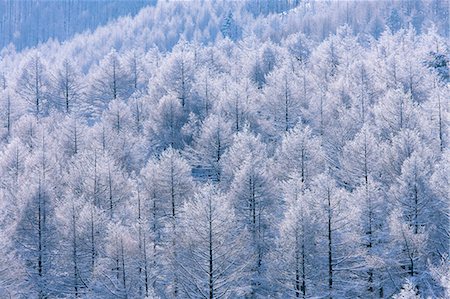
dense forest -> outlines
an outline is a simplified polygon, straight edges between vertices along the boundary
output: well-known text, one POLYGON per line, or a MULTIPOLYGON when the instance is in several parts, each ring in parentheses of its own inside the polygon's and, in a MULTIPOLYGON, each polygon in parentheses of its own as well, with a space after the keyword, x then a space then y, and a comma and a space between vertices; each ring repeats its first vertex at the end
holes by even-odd
POLYGON ((125 15, 134 15, 138 13, 140 9, 148 5, 156 4, 156 0, 133 0, 129 1, 111 0, 62 0, 57 1, 53 0, 0 0, 0 49, 10 44, 18 49, 34 46, 49 39, 65 40, 77 33, 81 33, 86 30, 91 30, 116 18, 125 15))
MULTIPOLYGON (((212 1, 185 2, 157 1, 134 15, 122 17, 96 29, 109 15, 83 18, 75 30, 57 26, 47 42, 33 40, 34 33, 17 17, 28 4, 44 14, 80 4, 92 5, 90 15, 99 15, 103 1, 64 1, 42 10, 38 1, 18 1, 2 22, 25 28, 18 43, 0 34, 0 45, 9 45, 0 50, 0 298, 446 298, 450 298, 450 221, 448 125, 449 115, 449 88, 448 1, 438 1, 212 1)), ((125 7, 128 2, 110 1, 108 7, 125 7)), ((144 5, 146 1, 137 1, 130 10, 144 5)), ((0 0, 0 9, 13 2, 0 0)))

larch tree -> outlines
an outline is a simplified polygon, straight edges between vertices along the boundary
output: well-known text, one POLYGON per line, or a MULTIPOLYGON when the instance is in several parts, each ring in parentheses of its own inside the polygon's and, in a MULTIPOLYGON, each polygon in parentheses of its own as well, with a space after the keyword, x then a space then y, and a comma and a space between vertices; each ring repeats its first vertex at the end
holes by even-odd
POLYGON ((359 287, 360 281, 354 272, 357 267, 358 258, 357 241, 357 236, 354 229, 355 222, 353 220, 358 214, 356 207, 353 206, 348 193, 337 187, 336 181, 328 174, 320 174, 314 180, 308 195, 314 199, 314 210, 316 214, 318 224, 316 241, 319 249, 316 266, 321 274, 315 294, 329 298, 351 297, 355 296, 355 292, 359 287), (348 283, 352 281, 351 285, 348 283))
POLYGON ((0 169, 2 173, 2 181, 1 188, 5 190, 7 193, 13 197, 17 196, 20 189, 21 184, 23 181, 22 179, 26 172, 26 156, 28 152, 24 144, 20 142, 19 138, 15 138, 6 146, 0 154, 0 169))
POLYGON ((89 88, 89 97, 85 100, 89 101, 84 103, 85 109, 92 110, 94 111, 88 111, 94 118, 99 116, 102 110, 107 107, 110 101, 120 99, 125 100, 131 95, 130 76, 124 67, 117 52, 113 50, 100 61, 98 66, 92 69, 88 76, 91 82, 92 82, 89 88))
POLYGON ((187 150, 187 153, 193 166, 199 168, 198 177, 205 179, 210 179, 213 181, 220 181, 223 166, 221 162, 222 156, 230 145, 232 140, 232 133, 231 124, 222 117, 214 114, 211 114, 203 123, 199 137, 194 139, 193 146, 187 150))
POLYGON ((169 147, 180 149, 184 145, 181 133, 181 129, 186 121, 183 112, 183 108, 179 99, 172 95, 166 95, 158 101, 156 109, 154 109, 151 115, 151 121, 149 120, 146 125, 148 131, 152 132, 153 141, 157 146, 163 150, 169 147))
POLYGON ((7 298, 25 298, 29 293, 29 286, 26 280, 26 275, 27 275, 23 261, 20 260, 12 247, 6 239, 9 235, 2 231, 2 235, 4 239, 2 239, 2 245, 0 245, 0 250, 1 256, 0 261, 3 263, 0 267, 0 296, 7 298))
POLYGON ((314 273, 315 265, 313 254, 316 250, 315 245, 315 234, 316 221, 312 210, 313 206, 309 197, 305 195, 305 189, 302 176, 298 173, 293 173, 291 178, 282 184, 283 198, 285 202, 285 208, 284 217, 279 226, 279 235, 276 240, 276 246, 271 255, 270 271, 272 279, 279 288, 279 293, 284 297, 306 298, 311 296, 314 292, 315 282, 318 278, 314 273))
POLYGON ((399 70, 400 59, 401 59, 398 46, 400 42, 399 34, 395 34, 389 30, 385 30, 379 38, 379 42, 373 45, 374 48, 371 53, 371 57, 370 61, 374 64, 373 68, 376 87, 382 90, 388 90, 396 88, 400 85, 399 70))
POLYGON ((177 211, 183 202, 187 197, 192 186, 192 181, 190 175, 191 170, 189 165, 185 159, 181 157, 180 153, 176 149, 169 148, 163 152, 160 156, 156 166, 156 172, 155 183, 158 187, 163 198, 167 216, 173 220, 177 218, 177 211))
POLYGON ((83 231, 86 235, 84 240, 89 263, 88 269, 90 277, 94 275, 98 264, 98 259, 101 254, 103 241, 105 237, 105 226, 108 218, 111 214, 111 211, 104 210, 108 205, 103 204, 108 197, 107 189, 108 190, 103 173, 101 152, 97 149, 92 149, 81 152, 71 159, 66 169, 67 185, 68 198, 83 198, 85 203, 83 212, 84 216, 79 218, 84 220, 83 231))
POLYGON ((216 109, 223 111, 224 117, 232 123, 233 132, 241 132, 247 123, 254 123, 255 105, 251 104, 256 100, 258 96, 255 85, 247 78, 236 77, 235 80, 231 80, 226 82, 222 92, 219 95, 219 103, 216 109))
POLYGON ((107 148, 108 151, 124 170, 130 173, 133 171, 138 171, 140 168, 140 162, 142 162, 144 148, 143 148, 148 141, 143 138, 139 138, 133 134, 134 130, 133 114, 129 105, 123 101, 119 100, 113 100, 108 104, 108 109, 103 112, 102 117, 102 123, 105 127, 102 130, 101 134, 105 134, 108 141, 107 148))
POLYGON ((152 222, 150 219, 151 208, 148 206, 152 203, 147 201, 145 196, 146 194, 145 189, 141 181, 136 178, 134 181, 134 186, 133 201, 131 204, 131 209, 133 210, 131 222, 136 221, 136 223, 133 227, 133 233, 137 232, 137 254, 136 262, 138 270, 136 279, 137 283, 137 288, 136 292, 139 297, 149 297, 154 290, 154 286, 152 284, 152 280, 153 276, 152 273, 157 271, 156 267, 153 266, 155 262, 151 260, 155 258, 155 246, 153 242, 154 238, 152 234, 154 232, 152 222))
POLYGON ((289 53, 300 65, 304 64, 308 61, 311 54, 312 46, 312 41, 308 39, 306 35, 302 33, 293 33, 288 36, 283 42, 289 53))
POLYGON ((56 229, 55 224, 54 210, 56 197, 53 193, 53 179, 52 174, 54 162, 51 156, 45 136, 41 133, 41 142, 38 149, 35 150, 32 156, 28 159, 26 169, 26 177, 31 180, 31 185, 27 187, 24 183, 19 194, 21 211, 16 229, 16 241, 19 249, 18 253, 20 257, 27 265, 27 270, 30 274, 29 280, 32 291, 37 298, 46 298, 55 291, 50 288, 49 282, 53 280, 54 254, 56 247, 56 236, 50 232, 56 229))
POLYGON ((249 245, 252 258, 248 278, 251 287, 250 294, 251 297, 267 294, 268 290, 268 286, 265 275, 267 264, 267 257, 273 238, 271 233, 276 212, 275 200, 277 199, 274 187, 273 180, 269 175, 267 171, 267 153, 266 148, 259 137, 246 130, 235 135, 235 141, 224 156, 223 163, 226 166, 224 170, 224 180, 220 183, 228 187, 229 194, 236 212, 236 215, 242 226, 249 231, 249 245))
POLYGON ((23 65, 20 76, 16 84, 16 91, 20 96, 23 99, 27 102, 28 110, 37 117, 44 115, 48 112, 48 104, 49 80, 46 68, 39 54, 34 54, 28 58, 27 62, 23 65))
POLYGON ((293 128, 300 120, 301 110, 301 104, 298 83, 299 79, 293 71, 288 65, 282 65, 281 67, 277 68, 267 76, 267 82, 264 88, 264 97, 265 115, 270 121, 269 132, 273 130, 275 134, 279 132, 286 132, 293 128))
POLYGON ((381 168, 380 169, 380 179, 385 186, 388 187, 400 176, 403 162, 411 156, 414 152, 422 150, 423 146, 421 139, 421 134, 416 130, 411 130, 408 129, 399 131, 399 134, 393 137, 391 142, 388 141, 380 143, 381 152, 383 153, 380 157, 381 168))
POLYGON ((402 220, 402 213, 399 209, 392 211, 389 220, 389 234, 391 241, 390 253, 396 258, 389 262, 389 272, 394 279, 393 284, 390 288, 385 288, 391 291, 397 289, 403 280, 407 278, 413 280, 416 284, 421 283, 421 280, 424 269, 423 267, 425 262, 425 246, 428 237, 425 231, 421 231, 420 233, 414 233, 414 229, 407 223, 402 220))
POLYGON ((422 52, 428 51, 423 47, 421 46, 420 37, 416 34, 415 29, 411 26, 408 27, 410 28, 402 30, 398 33, 399 37, 399 42, 397 45, 400 58, 397 73, 398 79, 400 81, 404 91, 408 93, 413 101, 419 103, 423 102, 428 96, 428 91, 432 86, 432 81, 429 77, 429 72, 425 63, 423 63, 422 52))
MULTIPOLYGON (((138 242, 136 232, 121 223, 113 222, 108 225, 104 246, 105 246, 104 256, 100 259, 99 272, 101 272, 98 279, 100 283, 99 292, 94 296, 102 298, 114 297, 117 298, 136 298, 138 295, 138 273, 137 269, 138 253, 138 242)), ((140 298, 144 298, 141 294, 140 298)))
POLYGON ((303 122, 307 121, 311 121, 310 117, 311 117, 309 109, 312 101, 313 91, 313 87, 314 85, 312 81, 313 79, 310 73, 310 66, 308 61, 301 62, 297 63, 292 60, 289 64, 293 70, 296 74, 299 80, 298 87, 298 94, 301 107, 300 114, 301 112, 300 116, 303 122))
POLYGON ((59 292, 77 298, 87 294, 88 290, 91 286, 91 274, 90 245, 88 241, 89 235, 89 206, 86 199, 83 195, 67 193, 65 197, 66 201, 59 204, 55 211, 57 221, 59 244, 59 253, 57 259, 57 271, 67 272, 67 276, 63 277, 54 282, 55 287, 59 289, 59 292))
MULTIPOLYGON (((279 62, 279 57, 280 51, 273 42, 258 43, 261 48, 258 49, 255 47, 256 41, 252 40, 255 37, 249 37, 243 42, 247 48, 252 48, 251 57, 245 57, 248 59, 247 64, 247 69, 249 77, 258 89, 262 89, 266 83, 266 76, 272 71, 276 68, 279 62)), ((248 55, 246 52, 244 55, 248 55)))
POLYGON ((217 72, 210 68, 212 67, 202 67, 196 72, 195 81, 193 85, 193 92, 195 95, 196 101, 195 106, 195 111, 204 118, 208 117, 213 110, 213 106, 219 96, 220 88, 218 76, 217 72))
POLYGON ((361 218, 357 221, 360 226, 361 241, 360 242, 362 253, 368 265, 366 273, 362 274, 367 280, 367 288, 370 296, 374 296, 377 291, 381 297, 383 293, 382 284, 383 277, 378 262, 383 257, 378 255, 386 239, 381 232, 386 229, 386 223, 383 222, 382 215, 383 208, 386 208, 386 202, 383 195, 383 191, 377 181, 379 177, 379 157, 381 151, 376 140, 368 125, 364 125, 354 139, 347 142, 343 149, 341 159, 342 172, 340 178, 343 186, 350 190, 353 190, 354 201, 357 205, 359 212, 361 218))
POLYGON ((366 282, 361 283, 360 295, 373 298, 385 296, 385 286, 386 282, 389 278, 386 274, 385 254, 389 238, 387 232, 388 226, 388 222, 385 216, 385 212, 388 208, 385 192, 380 184, 371 177, 369 177, 366 182, 365 178, 360 185, 352 193, 352 202, 357 205, 359 218, 354 219, 357 232, 359 261, 359 269, 355 271, 360 278, 366 282))
POLYGON ((335 36, 331 36, 320 44, 316 49, 311 55, 311 63, 314 67, 313 70, 318 79, 321 84, 327 85, 334 80, 337 75, 338 71, 338 67, 340 63, 338 53, 336 37, 335 36))
POLYGON ((175 149, 169 148, 160 155, 156 168, 156 175, 154 183, 158 189, 158 193, 161 198, 162 208, 164 212, 164 224, 162 240, 165 251, 163 257, 164 261, 163 276, 166 278, 165 283, 167 296, 176 297, 180 296, 180 277, 178 261, 179 245, 178 237, 179 229, 179 220, 182 204, 188 199, 193 183, 190 175, 191 171, 189 165, 175 149))
POLYGON ((240 289, 242 285, 247 265, 245 247, 245 232, 240 232, 230 200, 210 184, 200 187, 191 200, 187 201, 183 207, 183 211, 180 222, 180 231, 181 251, 180 257, 182 291, 188 298, 233 298, 240 295, 240 289))
POLYGON ((447 254, 450 249, 450 244, 446 241, 450 239, 450 211, 449 213, 450 205, 450 196, 446 187, 450 181, 448 168, 450 157, 447 149, 447 153, 444 153, 443 157, 438 161, 434 167, 434 171, 429 180, 429 186, 435 197, 437 210, 434 212, 435 228, 435 233, 432 240, 432 246, 435 252, 434 255, 437 256, 431 260, 435 261, 437 259, 446 261, 448 258, 447 254))
POLYGON ((432 172, 430 165, 434 159, 427 152, 421 151, 416 151, 409 158, 405 160, 402 166, 401 174, 398 178, 398 183, 392 186, 390 193, 394 201, 394 205, 400 208, 403 214, 403 220, 408 223, 416 234, 428 226, 430 219, 430 214, 433 207, 433 198, 430 193, 431 193, 428 182, 428 178, 432 172))
POLYGON ((131 197, 131 192, 130 188, 131 186, 129 178, 119 163, 109 154, 99 158, 98 171, 99 184, 102 188, 106 198, 100 198, 99 206, 103 208, 108 213, 111 220, 116 217, 120 217, 127 200, 131 197))
POLYGON ((404 129, 415 129, 420 127, 420 120, 418 106, 412 101, 410 96, 406 94, 400 89, 393 89, 388 91, 379 101, 375 106, 373 111, 375 116, 375 124, 381 138, 389 140, 401 130, 404 129))
POLYGON ((20 176, 24 170, 23 166, 19 167, 19 163, 24 163, 20 160, 17 141, 9 144, 7 149, 0 155, 0 172, 5 174, 0 185, 0 233, 1 237, 0 254, 0 296, 7 298, 23 298, 29 291, 27 280, 26 263, 18 257, 17 248, 14 241, 17 223, 16 219, 20 216, 21 211, 17 201, 19 195, 18 192, 19 182, 22 182, 20 176))
POLYGON ((149 114, 146 108, 146 99, 140 94, 132 95, 128 101, 129 108, 131 111, 132 122, 131 126, 133 134, 137 136, 143 135, 144 131, 144 125, 145 121, 149 119, 149 114))
POLYGON ((157 175, 157 166, 158 161, 155 156, 147 161, 145 166, 140 173, 140 182, 138 182, 142 188, 142 196, 146 200, 142 202, 141 212, 142 210, 141 219, 148 227, 148 233, 151 243, 151 253, 149 263, 152 269, 148 271, 148 283, 152 288, 156 292, 160 293, 160 285, 165 282, 162 281, 162 277, 158 274, 163 266, 163 261, 162 263, 165 248, 163 243, 164 231, 163 231, 167 216, 166 209, 166 203, 160 194, 160 189, 156 183, 157 175))
POLYGON ((435 77, 433 77, 433 87, 430 93, 430 96, 427 101, 423 103, 424 111, 429 116, 429 120, 431 129, 430 136, 431 138, 436 140, 438 145, 441 152, 447 147, 448 141, 448 122, 449 110, 448 97, 445 95, 448 94, 448 84, 444 84, 435 77))
POLYGON ((435 163, 434 158, 428 151, 424 150, 415 152, 402 164, 401 175, 397 178, 397 182, 390 188, 390 194, 391 204, 395 210, 391 216, 391 246, 396 246, 400 248, 402 253, 395 259, 393 264, 397 266, 395 269, 399 278, 409 277, 417 284, 422 292, 427 293, 425 283, 427 274, 427 260, 436 262, 436 257, 431 253, 436 252, 436 246, 445 236, 438 227, 445 223, 445 213, 440 205, 441 203, 432 192, 429 182, 429 178, 432 173, 431 165, 435 163))
POLYGON ((13 136, 19 139, 29 153, 33 153, 39 146, 40 142, 42 142, 41 136, 39 133, 40 128, 38 119, 34 116, 30 115, 23 115, 17 122, 13 128, 13 136))
POLYGON ((164 66, 161 84, 167 93, 171 93, 180 101, 182 109, 185 110, 190 109, 193 85, 194 83, 194 74, 195 68, 193 51, 185 41, 181 40, 174 48, 171 54, 167 60, 167 64, 164 66))
POLYGON ((357 61, 351 65, 348 76, 349 82, 349 96, 351 100, 351 105, 352 115, 356 123, 363 124, 371 119, 371 110, 377 98, 378 92, 373 83, 373 73, 369 64, 364 60, 357 61))
POLYGON ((145 76, 144 57, 144 53, 138 50, 134 50, 124 54, 127 71, 130 75, 131 86, 134 93, 144 89, 145 83, 145 76))
POLYGON ((299 124, 284 135, 280 146, 275 153, 274 160, 274 166, 277 178, 283 180, 291 178, 292 175, 300 175, 301 179, 304 184, 305 188, 308 187, 313 177, 318 174, 324 171, 323 166, 325 155, 322 148, 320 139, 318 136, 314 136, 312 131, 309 127, 299 124))
POLYGON ((77 171, 74 174, 73 188, 84 195, 95 206, 108 216, 110 220, 120 216, 122 207, 130 196, 131 192, 130 187, 131 186, 129 177, 116 159, 108 152, 102 153, 97 148, 86 150, 78 155, 73 159, 70 168, 74 167, 77 171))
POLYGON ((52 85, 53 89, 52 94, 55 108, 59 110, 63 111, 67 114, 74 112, 78 112, 80 103, 82 101, 84 93, 84 86, 82 82, 81 74, 71 62, 67 59, 65 59, 60 67, 57 71, 53 76, 53 83, 52 85))
POLYGON ((87 146, 86 133, 87 127, 83 120, 78 119, 75 115, 71 115, 61 119, 61 123, 57 123, 60 125, 57 131, 55 141, 58 145, 59 149, 56 154, 62 159, 60 160, 65 160, 63 157, 67 159, 72 157, 77 154, 82 152, 87 146))
POLYGON ((20 105, 18 105, 15 95, 10 88, 4 89, 5 90, 0 89, 0 116, 1 120, 0 125, 0 141, 8 141, 11 137, 13 125, 18 118, 19 115, 18 112, 20 109, 20 105))
POLYGON ((340 164, 342 168, 341 180, 343 185, 350 189, 352 189, 360 185, 367 186, 369 179, 377 177, 379 161, 379 156, 381 151, 378 146, 378 142, 372 132, 369 126, 364 126, 357 134, 354 139, 347 142, 343 149, 340 164))

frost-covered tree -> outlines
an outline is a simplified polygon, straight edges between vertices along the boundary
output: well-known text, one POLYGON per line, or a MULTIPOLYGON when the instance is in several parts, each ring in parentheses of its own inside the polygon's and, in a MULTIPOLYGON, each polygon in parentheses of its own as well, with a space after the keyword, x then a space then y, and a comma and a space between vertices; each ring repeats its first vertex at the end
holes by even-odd
POLYGON ((4 195, 9 194, 14 197, 18 195, 24 176, 26 172, 26 157, 28 152, 25 146, 16 138, 9 143, 2 151, 0 157, 0 168, 2 172, 2 184, 1 186, 7 193, 4 195))
POLYGON ((300 119, 301 111, 301 104, 298 83, 299 79, 288 65, 284 65, 271 72, 267 77, 267 82, 264 88, 265 103, 265 116, 270 119, 270 125, 269 130, 273 128, 274 132, 286 132, 294 127, 300 119))
POLYGON ((191 171, 187 161, 181 157, 180 153, 176 149, 169 148, 162 153, 159 158, 156 167, 156 175, 154 183, 157 185, 165 207, 165 214, 173 220, 177 218, 178 210, 184 201, 187 199, 193 183, 190 175, 191 171))
POLYGON ((293 175, 300 175, 302 181, 305 187, 308 187, 313 177, 323 171, 323 165, 325 156, 322 148, 320 139, 316 136, 313 135, 312 130, 308 127, 297 123, 297 126, 285 134, 280 146, 275 154, 275 163, 274 167, 277 175, 280 179, 290 178, 293 175))
POLYGON ((5 186, 0 185, 0 232, 1 236, 0 255, 1 253, 0 262, 0 296, 7 298, 24 298, 30 290, 27 281, 25 263, 21 260, 17 254, 17 250, 14 243, 15 226, 18 224, 13 219, 18 216, 19 210, 15 201, 10 192, 5 186))
POLYGON ((388 278, 385 271, 386 267, 384 260, 387 254, 386 251, 388 240, 388 236, 387 232, 388 224, 385 213, 388 208, 385 195, 381 185, 370 177, 366 180, 363 180, 360 186, 354 190, 351 196, 353 197, 352 201, 357 207, 359 218, 354 219, 355 223, 357 227, 358 249, 361 266, 356 272, 358 276, 366 282, 361 282, 361 287, 359 291, 363 296, 376 297, 378 296, 383 297, 385 293, 385 285, 388 278))
POLYGON ((428 182, 428 178, 432 170, 430 166, 434 157, 427 156, 427 152, 414 152, 409 158, 405 160, 402 166, 401 174, 398 178, 398 183, 392 186, 390 194, 395 205, 398 206, 403 214, 403 220, 410 225, 412 229, 416 234, 432 222, 432 212, 435 205, 428 182))
POLYGON ((403 279, 408 278, 415 281, 415 283, 421 283, 425 269, 425 247, 428 237, 428 236, 425 230, 421 230, 416 233, 410 225, 402 220, 401 210, 394 210, 391 214, 389 221, 390 236, 392 245, 389 249, 391 254, 396 258, 392 261, 390 261, 389 268, 390 273, 394 274, 395 279, 394 283, 401 283, 403 279))
POLYGON ((337 46, 335 38, 330 37, 319 45, 311 55, 311 62, 314 67, 315 73, 318 78, 322 84, 325 84, 325 88, 336 76, 338 71, 339 61, 337 46))
POLYGON ((236 82, 234 81, 226 82, 225 90, 219 95, 221 99, 216 109, 223 111, 224 117, 232 123, 234 132, 241 131, 247 123, 251 121, 255 111, 254 104, 258 96, 256 90, 256 88, 252 82, 246 78, 244 78, 240 81, 236 82))
POLYGON ((145 74, 144 59, 144 54, 142 51, 138 51, 134 50, 124 54, 125 60, 124 64, 126 65, 127 71, 130 75, 131 85, 133 92, 136 92, 143 89, 146 84, 145 74))
POLYGON ((49 154, 48 145, 43 137, 40 146, 33 154, 27 162, 27 170, 26 175, 29 181, 27 184, 21 183, 22 187, 18 196, 21 212, 18 216, 16 231, 16 242, 20 259, 27 265, 27 272, 29 272, 29 282, 32 294, 38 298, 45 298, 54 292, 50 286, 50 282, 55 279, 54 266, 54 257, 57 241, 56 236, 51 232, 56 230, 54 212, 56 195, 53 193, 52 178, 52 172, 54 164, 49 154))
POLYGON ((100 61, 98 66, 91 71, 89 75, 91 84, 89 90, 89 95, 86 99, 87 102, 84 103, 85 108, 84 109, 94 117, 98 117, 102 110, 107 106, 110 101, 120 99, 127 99, 131 93, 131 83, 130 76, 127 71, 122 65, 122 63, 118 54, 115 50, 113 50, 100 61))
POLYGON ((63 123, 64 124, 62 129, 63 137, 59 138, 61 145, 62 149, 71 156, 72 155, 77 154, 83 150, 86 145, 85 133, 86 127, 84 123, 77 120, 77 118, 72 116, 67 118, 63 123))
POLYGON ((80 297, 88 292, 92 273, 91 262, 91 248, 89 242, 89 234, 90 230, 89 223, 89 205, 84 197, 78 198, 75 195, 67 194, 66 198, 66 202, 61 203, 56 209, 57 226, 61 229, 58 230, 59 246, 59 251, 56 270, 59 272, 64 272, 69 275, 62 277, 55 281, 55 285, 59 290, 59 292, 68 296, 80 297))
POLYGON ((162 257, 165 253, 164 242, 163 238, 164 234, 163 228, 167 217, 166 209, 166 204, 160 193, 159 187, 155 184, 157 175, 157 160, 155 158, 149 160, 146 165, 141 171, 140 176, 140 186, 142 186, 142 195, 145 200, 141 206, 141 220, 148 228, 148 236, 151 242, 149 261, 150 271, 148 268, 148 281, 145 281, 157 292, 159 292, 161 283, 164 283, 163 278, 159 274, 163 266, 162 257))
POLYGON ((248 253, 246 252, 245 231, 239 231, 239 226, 230 200, 211 185, 207 184, 201 187, 195 194, 192 200, 186 202, 183 208, 180 224, 181 253, 178 257, 181 268, 181 282, 183 293, 190 298, 232 298, 241 295, 247 262, 248 253))
POLYGON ((170 56, 167 58, 166 65, 162 66, 160 82, 158 82, 159 86, 163 91, 163 95, 168 93, 173 95, 180 101, 182 109, 189 109, 191 104, 190 102, 192 95, 195 68, 193 51, 190 49, 189 44, 184 41, 180 41, 174 49, 170 56))
POLYGON ((341 158, 342 176, 343 183, 346 187, 351 188, 361 185, 367 186, 369 179, 377 177, 378 169, 378 161, 381 150, 379 149, 378 142, 368 126, 364 126, 353 140, 347 142, 343 149, 341 158))
POLYGON ((186 121, 183 112, 183 108, 179 99, 178 99, 173 95, 166 95, 159 100, 156 107, 152 112, 151 119, 147 124, 147 130, 151 132, 151 136, 155 139, 153 141, 159 148, 164 149, 171 147, 179 149, 183 147, 183 139, 181 133, 181 129, 186 121))
POLYGON ((61 110, 68 114, 72 112, 78 112, 80 103, 83 99, 84 90, 84 86, 81 81, 81 74, 72 63, 66 58, 62 63, 61 67, 58 70, 53 76, 53 84, 52 97, 54 97, 53 102, 56 109, 61 110))
POLYGON ((384 139, 391 139, 393 135, 396 135, 401 129, 415 129, 420 127, 420 121, 419 110, 416 104, 411 99, 409 95, 398 89, 389 90, 384 97, 382 97, 374 108, 375 119, 375 123, 380 135, 384 139))
POLYGON ((20 96, 20 97, 26 101, 29 111, 37 117, 44 115, 48 112, 48 104, 49 80, 46 68, 39 54, 35 54, 30 56, 23 66, 21 72, 21 74, 16 84, 16 91, 20 96))
POLYGON ((178 261, 179 247, 179 221, 182 205, 188 199, 192 189, 193 183, 190 174, 190 168, 188 164, 175 149, 169 148, 161 154, 156 165, 155 179, 153 183, 156 184, 157 191, 160 198, 164 219, 161 240, 164 249, 163 258, 163 272, 165 291, 168 296, 177 297, 180 295, 180 277, 178 261))
POLYGON ((210 179, 214 181, 220 181, 223 166, 221 162, 222 156, 230 145, 232 140, 232 133, 231 124, 224 119, 223 117, 212 114, 203 122, 199 136, 195 139, 191 148, 187 150, 187 154, 190 158, 190 160, 194 167, 198 167, 198 177, 205 179, 210 179))
POLYGON ((359 254, 357 249, 355 239, 357 239, 354 228, 355 222, 352 221, 358 212, 351 202, 348 193, 343 190, 338 188, 335 180, 328 174, 322 174, 317 176, 312 184, 310 195, 314 200, 314 209, 317 219, 317 232, 316 243, 318 247, 317 260, 316 267, 320 274, 317 282, 318 286, 314 293, 328 298, 351 297, 355 296, 355 291, 358 291, 360 282, 354 272, 358 267, 359 254))
POLYGON ((276 248, 271 252, 270 273, 275 286, 280 286, 279 293, 287 297, 300 297, 305 298, 314 294, 314 290, 318 277, 314 274, 315 265, 314 267, 315 259, 313 253, 315 251, 316 221, 311 200, 312 198, 305 195, 303 178, 297 173, 282 185, 283 197, 286 203, 285 206, 284 218, 280 225, 280 232, 276 242, 276 248))
POLYGON ((302 33, 295 33, 288 36, 284 41, 284 45, 292 56, 300 63, 306 63, 311 55, 312 43, 310 39, 306 35, 302 33))
MULTIPOLYGON (((120 298, 135 298, 139 295, 137 286, 138 280, 137 272, 138 252, 138 244, 137 235, 130 228, 118 223, 110 223, 107 228, 104 251, 105 255, 100 259, 98 269, 99 275, 98 279, 100 285, 95 296, 101 298, 115 297, 120 298)), ((141 298, 143 297, 141 293, 141 298)))
POLYGON ((423 290, 427 280, 427 262, 439 261, 439 257, 434 256, 440 241, 448 236, 445 231, 439 230, 440 226, 448 221, 448 217, 442 209, 441 203, 432 192, 428 179, 432 171, 430 166, 433 162, 433 157, 426 152, 415 152, 403 163, 401 174, 398 178, 397 184, 393 185, 390 191, 392 203, 396 210, 391 216, 391 230, 392 246, 396 246, 401 249, 402 254, 394 261, 399 277, 409 277, 418 285, 422 292, 427 294, 427 290, 423 290))
POLYGON ((437 78, 434 78, 434 87, 430 93, 429 99, 423 104, 424 112, 431 116, 429 121, 431 129, 430 135, 430 139, 438 141, 437 142, 440 150, 443 151, 447 147, 448 139, 448 118, 449 112, 448 97, 444 96, 448 93, 448 85, 443 84, 438 81, 437 78))
POLYGON ((429 179, 429 186, 435 197, 435 207, 438 208, 434 211, 435 231, 436 234, 433 237, 433 254, 439 258, 444 260, 448 259, 447 254, 450 245, 447 241, 450 237, 450 230, 448 229, 450 221, 450 215, 449 210, 450 206, 449 202, 450 202, 449 194, 446 187, 448 181, 450 181, 449 174, 447 170, 450 156, 446 153, 437 165, 435 165, 433 174, 429 179))
POLYGON ((272 226, 276 212, 276 196, 273 181, 267 171, 267 153, 266 148, 259 138, 247 130, 236 134, 234 142, 224 158, 223 162, 226 167, 224 171, 224 176, 223 185, 229 184, 229 195, 235 208, 237 218, 243 227, 249 231, 249 239, 251 256, 250 269, 251 274, 247 277, 251 285, 250 296, 256 296, 267 294, 268 290, 265 275, 267 256, 273 238, 271 235, 272 226))
POLYGON ((18 101, 14 99, 14 95, 10 89, 6 89, 2 90, 0 88, 0 117, 2 120, 0 123, 0 140, 8 141, 12 132, 14 122, 15 122, 20 114, 18 114, 19 109, 20 105, 16 105, 18 101))
POLYGON ((371 119, 371 109, 377 98, 378 92, 373 83, 373 73, 370 68, 370 64, 362 59, 361 61, 357 61, 351 65, 348 76, 349 82, 348 81, 349 87, 348 93, 351 100, 351 110, 356 123, 362 124, 371 119))

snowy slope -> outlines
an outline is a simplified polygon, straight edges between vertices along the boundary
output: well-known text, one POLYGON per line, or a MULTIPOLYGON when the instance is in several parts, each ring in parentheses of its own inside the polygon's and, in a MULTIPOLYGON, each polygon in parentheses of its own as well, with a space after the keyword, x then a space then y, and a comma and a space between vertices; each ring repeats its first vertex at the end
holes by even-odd
POLYGON ((72 37, 75 33, 79 33, 88 30, 94 30, 95 28, 124 15, 135 15, 143 7, 149 5, 154 5, 156 1, 146 0, 134 0, 130 1, 116 0, 97 0, 93 1, 79 0, 62 1, 44 0, 28 0, 24 1, 4 0, 0 0, 0 49, 11 43, 19 50, 28 47, 34 46, 51 38, 63 41, 72 37))

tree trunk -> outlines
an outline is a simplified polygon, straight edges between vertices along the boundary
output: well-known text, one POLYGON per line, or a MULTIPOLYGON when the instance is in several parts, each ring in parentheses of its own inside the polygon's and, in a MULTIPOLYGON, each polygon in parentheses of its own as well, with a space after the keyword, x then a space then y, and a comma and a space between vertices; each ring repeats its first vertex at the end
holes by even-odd
POLYGON ((76 223, 77 221, 76 216, 76 212, 74 204, 72 204, 72 252, 72 256, 74 275, 74 286, 75 296, 77 299, 79 295, 78 290, 78 280, 79 282, 78 273, 77 250, 77 242, 76 223))
POLYGON ((211 198, 209 198, 209 299, 213 299, 214 297, 214 280, 213 273, 214 275, 213 268, 213 246, 212 217, 212 207, 211 198))
POLYGON ((39 298, 44 298, 43 285, 44 285, 43 280, 43 279, 44 274, 43 265, 44 235, 43 231, 44 229, 44 209, 43 200, 41 192, 41 182, 39 178, 38 195, 38 265, 39 287, 39 298))
POLYGON ((327 231, 328 239, 328 278, 329 298, 332 299, 333 279, 333 269, 332 258, 333 260, 332 253, 332 227, 331 223, 332 219, 331 208, 331 197, 329 189, 327 192, 328 216, 328 233, 327 231))

